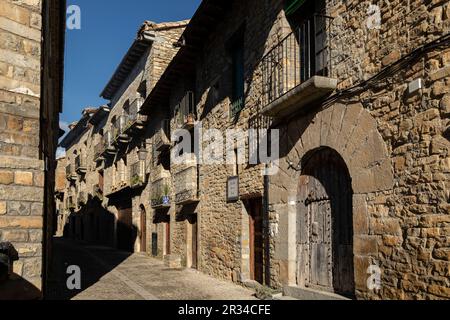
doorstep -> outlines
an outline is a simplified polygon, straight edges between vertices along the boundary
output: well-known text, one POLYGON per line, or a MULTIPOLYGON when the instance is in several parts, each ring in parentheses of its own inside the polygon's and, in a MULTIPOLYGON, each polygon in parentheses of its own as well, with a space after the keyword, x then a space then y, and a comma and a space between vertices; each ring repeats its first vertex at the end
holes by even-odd
POLYGON ((284 287, 283 292, 284 296, 291 297, 300 300, 351 300, 343 296, 336 294, 312 289, 308 288, 305 288, 290 286, 288 287, 284 287))

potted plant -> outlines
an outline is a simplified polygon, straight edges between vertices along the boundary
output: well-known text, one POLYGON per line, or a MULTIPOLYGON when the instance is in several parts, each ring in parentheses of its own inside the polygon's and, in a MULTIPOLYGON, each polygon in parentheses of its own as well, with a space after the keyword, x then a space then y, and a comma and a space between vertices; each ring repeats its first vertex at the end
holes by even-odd
POLYGON ((162 202, 165 206, 166 205, 170 204, 170 188, 168 184, 165 184, 164 186, 164 190, 162 198, 162 202))
POLYGON ((159 205, 161 200, 161 196, 155 192, 154 192, 152 196, 152 206, 157 206, 159 205))
POLYGON ((132 186, 136 186, 141 184, 141 180, 139 176, 139 174, 138 176, 137 174, 133 176, 131 180, 131 182, 132 186))

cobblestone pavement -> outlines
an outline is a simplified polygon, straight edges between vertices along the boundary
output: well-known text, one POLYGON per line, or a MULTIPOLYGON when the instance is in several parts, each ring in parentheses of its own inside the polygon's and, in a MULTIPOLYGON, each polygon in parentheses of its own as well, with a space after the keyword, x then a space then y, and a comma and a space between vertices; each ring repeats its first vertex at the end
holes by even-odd
POLYGON ((87 245, 63 239, 56 238, 54 242, 54 258, 49 281, 47 298, 51 300, 64 300, 68 299, 81 300, 213 300, 250 300, 255 299, 252 291, 228 282, 218 280, 193 270, 175 270, 166 268, 161 261, 151 258, 144 254, 130 254, 103 247, 87 245), (67 276, 66 272, 67 267, 73 265, 79 266, 81 270, 82 290, 68 291, 66 284, 67 276))

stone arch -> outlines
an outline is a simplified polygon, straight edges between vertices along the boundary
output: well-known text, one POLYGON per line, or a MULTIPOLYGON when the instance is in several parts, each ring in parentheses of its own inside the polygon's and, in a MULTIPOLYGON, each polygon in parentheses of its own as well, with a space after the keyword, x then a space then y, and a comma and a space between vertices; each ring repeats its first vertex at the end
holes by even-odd
MULTIPOLYGON (((347 166, 351 179, 353 194, 353 209, 354 241, 355 247, 361 246, 369 234, 369 221, 366 202, 367 194, 391 190, 394 186, 394 179, 392 163, 387 146, 378 130, 377 123, 370 113, 362 107, 361 103, 347 105, 341 104, 336 104, 327 109, 314 114, 312 113, 294 120, 280 130, 280 139, 286 143, 281 145, 281 156, 278 166, 279 170, 277 174, 270 176, 269 193, 269 210, 273 211, 277 218, 275 222, 281 231, 274 237, 279 251, 275 252, 280 264, 280 272, 282 282, 289 285, 296 285, 297 253, 295 249, 298 199, 297 189, 302 170, 302 166, 309 155, 316 150, 327 147, 336 151, 342 158, 347 166)), ((365 269, 359 267, 364 264, 355 261, 355 281, 357 286, 361 285, 367 278, 365 269)), ((370 253, 376 257, 377 252, 370 253)))
MULTIPOLYGON (((304 118, 299 119, 288 125, 300 128, 304 127, 304 131, 299 133, 295 144, 288 154, 288 159, 295 159, 294 164, 301 168, 303 156, 314 150, 323 147, 328 147, 337 151, 347 164, 352 180, 353 194, 364 194, 392 189, 394 185, 394 178, 392 164, 386 145, 378 130, 376 121, 373 116, 358 103, 349 105, 336 104, 329 108, 316 114, 305 127, 304 118)), ((292 180, 291 190, 295 189, 296 180, 292 180)), ((297 171, 297 179, 299 174, 297 171)))
POLYGON ((353 239, 353 193, 350 174, 344 160, 335 150, 327 147, 321 147, 306 154, 302 160, 302 171, 298 184, 296 241, 297 247, 298 276, 297 281, 299 285, 319 288, 351 297, 355 295, 354 280, 353 239), (313 224, 317 227, 314 232, 313 224))

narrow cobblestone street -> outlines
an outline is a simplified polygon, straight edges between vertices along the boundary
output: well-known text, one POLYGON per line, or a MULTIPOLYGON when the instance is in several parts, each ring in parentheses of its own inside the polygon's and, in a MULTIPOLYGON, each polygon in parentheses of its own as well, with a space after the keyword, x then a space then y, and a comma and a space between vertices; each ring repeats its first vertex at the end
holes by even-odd
POLYGON ((247 300, 256 299, 252 291, 228 282, 217 280, 194 270, 168 269, 161 261, 151 258, 144 254, 130 254, 103 247, 88 245, 59 238, 55 238, 54 243, 54 262, 52 266, 53 277, 50 281, 48 299, 53 300, 64 300, 68 299, 79 300, 211 300, 247 300), (72 265, 79 266, 81 270, 82 289, 71 291, 67 289, 66 281, 68 276, 66 273, 67 267, 72 265))

